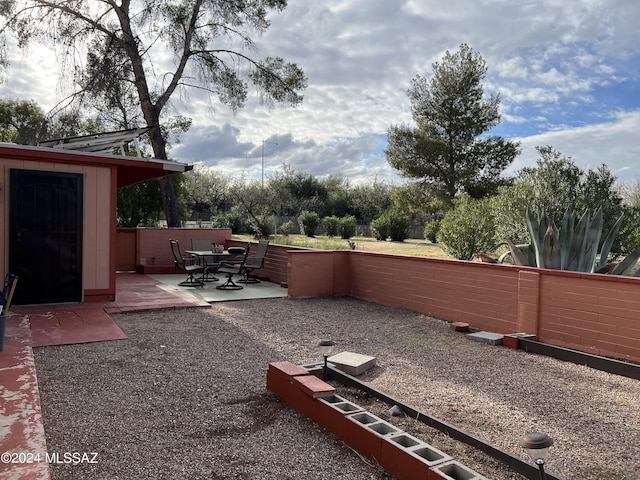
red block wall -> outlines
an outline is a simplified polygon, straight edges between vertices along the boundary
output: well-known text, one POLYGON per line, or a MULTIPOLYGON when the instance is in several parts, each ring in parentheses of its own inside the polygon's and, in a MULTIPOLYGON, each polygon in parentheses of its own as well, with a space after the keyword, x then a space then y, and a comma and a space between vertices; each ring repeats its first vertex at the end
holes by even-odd
POLYGON ((503 265, 351 251, 289 251, 288 269, 289 293, 290 297, 315 297, 349 295, 365 300, 387 305, 403 307, 452 322, 465 322, 478 329, 500 333, 531 333, 537 335, 540 341, 596 354, 640 362, 640 278, 570 272, 503 265))

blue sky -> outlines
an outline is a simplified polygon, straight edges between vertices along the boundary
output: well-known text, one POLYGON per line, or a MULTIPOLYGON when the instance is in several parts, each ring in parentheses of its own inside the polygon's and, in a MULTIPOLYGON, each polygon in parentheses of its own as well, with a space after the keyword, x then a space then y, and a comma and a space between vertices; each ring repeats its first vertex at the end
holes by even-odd
MULTIPOLYGON (((194 118, 191 130, 171 152, 172 157, 184 162, 202 161, 230 175, 260 178, 263 140, 266 177, 285 165, 319 176, 338 175, 358 184, 376 179, 397 183, 403 181, 385 160, 386 131, 391 124, 412 123, 406 92, 414 75, 431 76, 433 63, 465 42, 483 56, 488 66, 485 92, 501 95, 502 122, 492 133, 521 141, 522 153, 507 172, 535 164, 537 145, 551 145, 585 169, 606 163, 621 181, 634 181, 640 178, 640 46, 640 3, 636 0, 450 0, 446 2, 431 0, 328 0, 320 2, 290 0, 286 11, 271 17, 272 27, 257 42, 256 56, 281 56, 302 66, 310 81, 301 107, 267 109, 255 95, 250 97, 245 108, 235 115, 199 91, 191 91, 173 101, 174 111, 194 118)), ((2 97, 30 98, 51 107, 64 92, 55 75, 42 76, 43 69, 54 69, 55 55, 15 55, 7 81, 0 86, 2 97)))

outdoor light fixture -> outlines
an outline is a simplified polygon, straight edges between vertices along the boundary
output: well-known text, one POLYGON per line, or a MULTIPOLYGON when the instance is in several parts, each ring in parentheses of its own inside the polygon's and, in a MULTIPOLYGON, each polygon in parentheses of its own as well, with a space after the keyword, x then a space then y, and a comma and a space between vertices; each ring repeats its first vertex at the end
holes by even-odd
POLYGON ((546 476, 544 470, 544 465, 546 462, 549 454, 549 450, 553 443, 553 439, 546 434, 538 432, 529 432, 520 439, 520 445, 531 458, 538 467, 540 472, 540 480, 546 480, 546 476))
POLYGON ((331 339, 322 339, 318 345, 320 349, 323 356, 324 363, 323 374, 323 380, 327 382, 328 374, 328 369, 327 365, 328 361, 328 357, 332 350, 335 344, 331 339))

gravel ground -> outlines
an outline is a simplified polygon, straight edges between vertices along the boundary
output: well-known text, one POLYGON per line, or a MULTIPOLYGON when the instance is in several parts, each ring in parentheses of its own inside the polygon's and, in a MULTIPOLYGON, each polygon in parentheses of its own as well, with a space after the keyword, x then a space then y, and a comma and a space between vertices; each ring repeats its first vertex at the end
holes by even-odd
MULTIPOLYGON (((361 377, 375 387, 524 459, 517 440, 528 430, 546 431, 555 441, 547 470, 565 479, 637 479, 640 471, 640 382, 545 357, 469 341, 462 334, 451 331, 447 323, 403 309, 386 307, 352 299, 284 299, 221 302, 208 309, 168 310, 114 316, 129 340, 34 349, 49 452, 98 452, 97 464, 51 465, 52 479, 234 479, 390 479, 382 469, 363 459, 340 440, 292 410, 265 388, 267 363, 284 359, 300 364, 319 362, 318 339, 329 336, 338 344, 336 351, 349 351, 376 356, 378 365, 361 377)), ((352 389, 340 388, 338 392, 447 453, 465 465, 492 479, 519 479, 523 478, 473 449, 408 418, 388 417, 388 406, 352 389)))

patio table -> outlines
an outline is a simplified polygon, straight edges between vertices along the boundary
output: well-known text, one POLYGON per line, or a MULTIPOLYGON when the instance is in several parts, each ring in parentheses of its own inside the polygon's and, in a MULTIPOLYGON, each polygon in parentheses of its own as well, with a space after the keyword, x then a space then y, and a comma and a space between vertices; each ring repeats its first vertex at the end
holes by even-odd
POLYGON ((227 249, 222 252, 214 252, 210 250, 185 250, 185 253, 197 258, 203 267, 203 276, 201 277, 203 282, 207 282, 218 281, 219 279, 214 276, 209 270, 213 268, 219 262, 221 258, 228 257, 237 257, 238 255, 229 253, 227 249))

